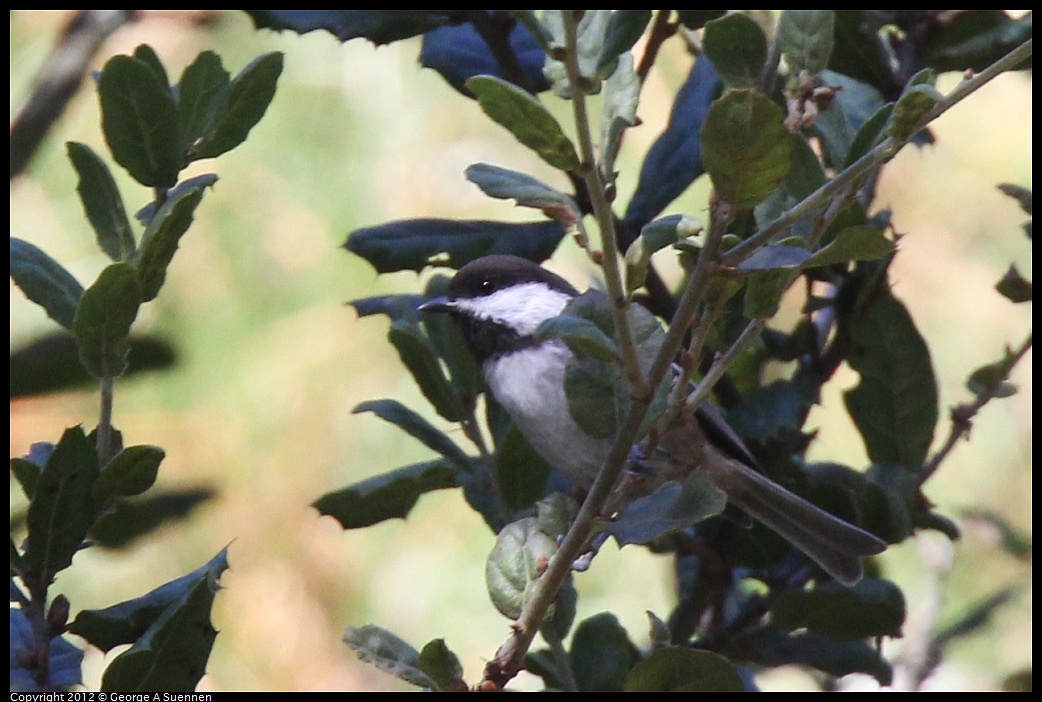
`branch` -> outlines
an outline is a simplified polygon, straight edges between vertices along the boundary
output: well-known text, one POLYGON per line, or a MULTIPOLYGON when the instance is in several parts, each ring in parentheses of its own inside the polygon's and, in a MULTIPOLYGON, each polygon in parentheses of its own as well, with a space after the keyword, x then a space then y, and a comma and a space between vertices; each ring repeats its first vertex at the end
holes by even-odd
POLYGON ((89 63, 107 38, 120 27, 134 18, 135 10, 85 10, 79 12, 67 25, 60 39, 37 76, 33 93, 10 126, 10 176, 12 180, 24 170, 33 154, 52 125, 62 113, 69 101, 76 92, 88 68, 89 63))

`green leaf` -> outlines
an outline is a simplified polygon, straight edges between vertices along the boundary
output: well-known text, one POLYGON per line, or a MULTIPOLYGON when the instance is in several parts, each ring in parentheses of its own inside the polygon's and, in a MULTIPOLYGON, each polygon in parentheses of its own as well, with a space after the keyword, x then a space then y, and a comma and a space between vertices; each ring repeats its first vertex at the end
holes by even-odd
POLYGON ((160 59, 152 47, 146 44, 136 46, 132 57, 143 62, 153 71, 161 85, 169 90, 170 86, 168 75, 160 59))
MULTIPOLYGON (((595 93, 599 91, 602 75, 598 72, 611 16, 611 10, 585 10, 576 28, 576 59, 579 75, 584 82, 577 88, 584 93, 595 93)), ((572 99, 575 90, 564 62, 555 58, 556 51, 551 50, 544 64, 543 73, 550 83, 552 92, 561 98, 572 99)), ((552 36, 552 43, 563 48, 566 44, 563 16, 564 12, 574 12, 569 10, 545 10, 542 17, 544 25, 552 36)), ((610 59, 604 67, 605 72, 613 68, 610 59)))
POLYGON ((93 285, 83 293, 74 320, 74 330, 82 362, 89 372, 97 378, 118 377, 126 370, 129 349, 128 336, 141 304, 141 296, 137 273, 132 265, 125 263, 113 263, 103 270, 93 285))
POLYGON ((841 230, 832 242, 818 250, 801 265, 804 269, 853 261, 882 259, 895 251, 895 245, 877 228, 870 225, 856 225, 841 230))
POLYGON ((517 428, 513 424, 499 440, 495 457, 496 465, 496 483, 501 498, 508 508, 517 512, 529 507, 545 494, 551 468, 541 456, 535 451, 517 428))
POLYGON ((786 590, 779 595, 772 608, 772 618, 780 626, 788 630, 804 629, 840 640, 851 641, 873 637, 901 637, 906 611, 904 596, 897 586, 886 580, 865 579, 850 588, 833 583, 827 583, 812 590, 786 590))
POLYGON ((626 276, 626 291, 632 293, 644 285, 651 257, 655 252, 674 244, 681 239, 693 236, 702 230, 702 224, 696 220, 685 215, 671 215, 653 221, 644 226, 638 236, 625 252, 626 276))
POLYGON ((594 322, 586 318, 565 314, 541 322, 535 333, 536 339, 542 341, 554 338, 561 338, 574 352, 602 361, 613 362, 619 358, 619 350, 614 340, 610 337, 594 322))
POLYGON ((681 483, 674 481, 665 482, 649 495, 631 501, 622 508, 615 519, 605 525, 604 530, 616 538, 621 547, 628 544, 648 544, 665 535, 690 526, 723 510, 727 502, 726 494, 714 485, 705 471, 694 471, 681 483))
POLYGON ((43 583, 49 584, 57 573, 70 565, 97 516, 97 506, 93 495, 99 471, 97 454, 80 426, 66 429, 38 477, 26 517, 28 534, 25 559, 43 583))
MULTIPOLYGON (((492 601, 497 610, 510 620, 517 620, 524 606, 531 596, 536 582, 549 559, 557 550, 557 541, 541 531, 536 518, 528 517, 514 522, 504 527, 497 536, 496 542, 488 557, 485 570, 487 587, 492 601)), ((552 611, 547 613, 548 619, 553 616, 552 611)))
POLYGON ((95 488, 95 499, 100 508, 104 508, 117 498, 136 495, 148 490, 155 482, 160 464, 165 457, 165 453, 162 448, 156 446, 140 445, 125 448, 113 458, 111 462, 103 468, 95 488))
POLYGON ((446 645, 444 639, 439 638, 429 642, 424 646, 419 655, 419 664, 421 668, 434 682, 437 690, 449 692, 468 692, 468 687, 463 679, 463 668, 458 658, 446 645))
POLYGON ((1011 265, 1001 280, 995 285, 995 289, 1002 295, 1014 303, 1030 302, 1032 299, 1032 283, 1021 275, 1015 265, 1011 265))
POLYGON ((640 78, 635 71, 632 54, 626 53, 619 57, 615 71, 605 80, 601 116, 601 125, 603 154, 600 166, 607 182, 614 182, 614 165, 621 143, 621 136, 624 130, 638 123, 636 113, 639 100, 641 84, 640 78))
POLYGON ((435 490, 456 487, 459 469, 453 462, 446 460, 437 460, 409 466, 370 478, 338 491, 327 493, 312 504, 321 514, 334 517, 346 529, 362 528, 389 519, 406 517, 422 494, 435 490))
POLYGON ((894 103, 887 103, 881 107, 867 120, 861 125, 851 143, 843 167, 849 166, 881 142, 887 136, 887 127, 893 113, 894 103))
POLYGON ((737 670, 732 663, 722 656, 710 652, 678 647, 668 647, 655 650, 644 660, 635 665, 626 680, 625 692, 743 692, 747 691, 737 670))
POLYGON ((610 613, 602 613, 589 618, 579 624, 573 637, 569 655, 578 689, 582 692, 600 692, 621 691, 631 668, 640 660, 640 653, 614 615, 610 613))
POLYGON ((783 244, 761 246, 750 256, 739 264, 738 269, 739 273, 751 273, 765 271, 798 269, 811 258, 810 252, 799 246, 783 244))
POLYGON ((465 469, 469 468, 469 458, 446 434, 437 429, 421 416, 397 401, 390 399, 365 401, 355 407, 352 413, 372 412, 381 418, 399 427, 431 449, 452 461, 460 468, 465 469))
POLYGON ((841 641, 814 633, 787 635, 769 629, 758 631, 754 637, 745 637, 741 642, 746 648, 747 654, 772 666, 792 664, 812 667, 836 677, 840 677, 852 673, 863 673, 873 676, 882 686, 892 683, 893 671, 890 665, 882 656, 875 643, 862 640, 854 641, 841 641))
MULTIPOLYGON (((744 298, 743 314, 750 319, 767 319, 773 317, 779 311, 781 298, 791 283, 795 275, 793 270, 783 267, 777 267, 769 269, 758 271, 749 276, 744 298)), ((803 253, 795 255, 802 256, 809 253, 802 249, 797 249, 803 253)))
POLYGON ((252 128, 260 121, 274 97, 277 82, 283 68, 283 55, 279 52, 272 52, 261 56, 254 60, 232 80, 226 102, 213 121, 213 128, 199 138, 191 155, 192 159, 212 158, 226 152, 244 142, 252 128))
POLYGON ((797 76, 802 70, 814 76, 827 67, 833 48, 834 25, 835 21, 833 11, 829 10, 785 10, 782 14, 778 28, 778 37, 784 56, 793 76, 797 76))
POLYGON ((103 547, 113 549, 123 548, 151 533, 163 525, 186 517, 194 509, 214 496, 214 490, 204 487, 191 487, 178 490, 160 493, 151 490, 148 495, 119 501, 97 521, 91 532, 94 542, 103 547))
POLYGON ((567 229, 572 228, 581 216, 577 205, 571 197, 526 174, 485 163, 478 163, 468 167, 465 172, 466 178, 477 185, 485 194, 498 199, 515 199, 520 206, 536 208, 543 212, 546 216, 559 222, 567 229))
POLYGON ((190 573, 157 588, 140 597, 98 610, 84 610, 80 612, 70 626, 70 632, 82 637, 94 646, 106 652, 117 646, 133 643, 145 634, 168 608, 183 600, 197 585, 206 582, 214 568, 227 568, 225 548, 213 560, 190 573))
POLYGON ((483 110, 489 117, 510 131, 520 142, 534 151, 550 165, 562 170, 569 171, 578 169, 579 159, 572 142, 566 137, 557 121, 536 98, 523 90, 503 80, 490 76, 475 76, 466 81, 466 87, 476 95, 483 110))
POLYGON ((97 240, 102 250, 114 261, 128 261, 134 254, 136 243, 119 191, 108 167, 88 145, 76 142, 67 142, 67 152, 79 178, 77 189, 87 217, 96 234, 97 240))
POLYGON ((845 403, 860 432, 872 463, 899 465, 912 472, 918 471, 925 460, 938 419, 938 390, 927 346, 905 307, 884 287, 852 321, 851 335, 854 350, 848 358, 849 365, 862 376, 859 385, 844 394, 845 403))
POLYGON ((909 138, 923 126, 922 122, 924 117, 943 97, 938 90, 929 84, 921 83, 913 85, 904 92, 898 100, 895 106, 888 131, 890 135, 899 140, 905 140, 909 138))
POLYGON ((389 339, 396 349, 403 363, 407 368, 425 396, 439 414, 449 421, 458 422, 468 418, 467 410, 443 371, 431 342, 422 332, 415 322, 404 320, 394 320, 389 331, 389 339))
POLYGON ((756 22, 744 14, 734 13, 705 23, 703 46, 714 67, 727 86, 733 88, 758 88, 766 60, 768 45, 763 31, 756 22))
POLYGON ((42 307, 52 319, 67 329, 72 330, 77 307, 83 293, 83 288, 75 278, 60 264, 34 245, 21 239, 10 237, 10 276, 30 301, 42 307))
POLYGON ((386 630, 374 625, 368 625, 361 627, 348 627, 342 639, 356 654, 360 659, 408 683, 424 688, 435 690, 439 689, 435 680, 426 673, 418 651, 397 636, 386 630))
POLYGON ((102 690, 109 692, 193 692, 206 670, 206 666, 217 632, 211 624, 211 611, 214 599, 219 589, 218 579, 227 567, 226 551, 222 550, 208 565, 205 575, 170 604, 130 649, 115 658, 107 667, 102 678, 102 690))
POLYGON ((731 90, 713 103, 709 110, 701 131, 702 159, 719 197, 738 209, 749 209, 764 199, 781 183, 789 169, 791 158, 791 138, 783 123, 784 115, 782 109, 765 96, 750 90, 731 90))
POLYGON ((983 366, 975 370, 967 380, 967 387, 978 396, 987 393, 993 397, 1002 398, 1009 397, 1017 393, 1017 389, 1015 385, 1007 381, 1014 359, 1011 355, 1001 361, 983 366))
POLYGON ((181 138, 176 105, 168 86, 164 85, 150 65, 139 59, 121 55, 111 58, 103 69, 98 84, 102 114, 102 126, 107 142, 115 160, 139 182, 150 187, 169 187, 175 184, 182 165, 181 138))
POLYGON ((195 210, 201 201, 205 187, 211 183, 199 183, 197 187, 173 192, 156 214, 143 235, 140 253, 137 262, 137 273, 141 290, 142 302, 148 302, 156 297, 165 280, 166 272, 178 247, 180 239, 186 232, 193 220, 195 210))
POLYGON ((224 110, 228 102, 230 93, 230 75, 224 68, 220 58, 213 51, 204 51, 183 71, 178 88, 178 115, 183 141, 182 146, 190 161, 196 153, 200 142, 210 135, 219 116, 224 110))

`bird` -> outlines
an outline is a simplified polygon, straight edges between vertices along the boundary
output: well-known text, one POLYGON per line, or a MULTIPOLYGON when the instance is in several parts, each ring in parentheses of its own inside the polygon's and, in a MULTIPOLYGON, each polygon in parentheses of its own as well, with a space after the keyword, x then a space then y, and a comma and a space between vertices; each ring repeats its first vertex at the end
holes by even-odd
MULTIPOLYGON (((449 281, 443 295, 428 300, 418 308, 424 313, 446 313, 452 318, 481 370, 489 391, 539 456, 580 488, 589 488, 608 456, 614 437, 594 437, 584 431, 572 416, 565 390, 565 373, 575 354, 560 337, 542 338, 535 333, 543 322, 559 315, 578 292, 568 281, 534 262, 512 255, 488 255, 464 264, 449 281)), ((727 495, 728 504, 771 528, 844 585, 855 585, 863 576, 861 558, 881 553, 887 545, 872 534, 825 511, 766 477, 758 468, 756 459, 716 407, 703 402, 691 418, 684 418, 667 428, 650 451, 635 447, 630 462, 637 471, 667 473, 669 479, 693 470, 704 469, 713 484, 727 495)))

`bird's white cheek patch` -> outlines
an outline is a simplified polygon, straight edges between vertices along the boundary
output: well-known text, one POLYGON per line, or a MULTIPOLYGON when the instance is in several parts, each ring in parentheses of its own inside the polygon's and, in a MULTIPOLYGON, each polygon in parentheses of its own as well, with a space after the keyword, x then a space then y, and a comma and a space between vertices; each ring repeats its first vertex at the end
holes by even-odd
POLYGON ((455 301, 456 306, 477 318, 498 322, 512 328, 521 335, 532 334, 543 321, 558 316, 571 297, 565 293, 551 289, 542 283, 526 283, 505 288, 490 295, 471 299, 459 299, 455 301))

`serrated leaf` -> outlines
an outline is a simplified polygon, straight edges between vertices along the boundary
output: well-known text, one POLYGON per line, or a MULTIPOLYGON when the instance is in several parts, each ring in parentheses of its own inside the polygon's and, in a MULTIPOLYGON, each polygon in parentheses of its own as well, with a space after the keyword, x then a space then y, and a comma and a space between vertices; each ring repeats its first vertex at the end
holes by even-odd
POLYGON ((551 468, 541 456, 535 451, 517 428, 512 424, 505 434, 499 439, 495 456, 496 484, 501 498, 508 508, 517 512, 529 507, 545 494, 551 468))
POLYGON ((391 518, 405 518, 422 494, 435 490, 457 487, 460 469, 450 461, 442 459, 413 465, 370 478, 338 491, 327 493, 312 504, 321 514, 333 517, 346 529, 362 528, 391 518))
POLYGON ((344 42, 357 38, 365 38, 377 45, 385 44, 418 35, 441 26, 451 19, 447 11, 394 10, 246 10, 258 28, 281 30, 287 29, 301 34, 322 29, 344 42))
POLYGON ((746 688, 737 670, 731 662, 718 654, 681 647, 668 647, 655 650, 644 660, 635 665, 626 679, 625 692, 745 692, 746 688))
POLYGON ((706 471, 694 471, 682 483, 671 481, 664 483, 650 494, 632 501, 622 508, 615 519, 607 524, 603 530, 615 537, 621 547, 628 544, 647 544, 665 535, 687 527, 722 511, 727 503, 726 494, 714 486, 706 471))
POLYGON ((476 76, 466 81, 466 87, 476 95, 483 110, 490 118, 507 129, 523 144, 534 151, 550 165, 562 170, 568 171, 577 169, 579 164, 578 156, 572 143, 564 133, 557 121, 538 100, 525 91, 501 79, 490 76, 476 76))
POLYGON ((165 453, 162 448, 156 446, 140 445, 123 448, 102 470, 95 488, 95 498, 99 507, 104 508, 117 498, 136 495, 148 490, 155 482, 160 464, 165 457, 165 453))
POLYGON ((126 263, 113 263, 103 270, 93 285, 83 293, 74 320, 74 329, 82 363, 92 375, 99 378, 120 376, 126 369, 129 349, 128 336, 141 303, 141 295, 137 274, 133 266, 126 263))
POLYGON ((772 607, 772 618, 782 627, 788 630, 804 629, 840 640, 851 641, 868 638, 886 636, 900 638, 906 614, 906 606, 903 594, 897 586, 886 580, 865 579, 850 587, 829 583, 811 590, 788 590, 780 594, 772 607))
POLYGON ((995 285, 995 289, 1002 295, 1014 303, 1030 302, 1032 299, 1032 283, 1021 275, 1015 265, 1011 265, 1001 280, 995 285))
POLYGON ((359 658, 400 679, 423 688, 438 689, 435 681, 423 670, 419 652, 400 638, 388 631, 374 625, 366 625, 362 627, 348 627, 343 637, 344 642, 354 651, 359 658))
POLYGON ((834 29, 834 15, 832 10, 784 10, 779 21, 778 37, 784 57, 794 76, 805 70, 812 75, 816 75, 826 68, 833 49, 834 29))
POLYGON ((223 113, 229 99, 231 78, 229 73, 225 70, 219 56, 211 51, 204 51, 199 54, 193 62, 184 69, 178 88, 177 110, 183 141, 182 146, 190 161, 197 149, 198 143, 204 139, 212 132, 219 115, 223 113))
POLYGON ((778 186, 789 170, 791 159, 791 142, 789 134, 783 123, 784 116, 782 109, 765 96, 750 90, 732 90, 712 104, 702 128, 702 160, 720 197, 738 209, 748 209, 764 199, 778 186))
POLYGON ((517 223, 475 220, 415 219, 398 221, 354 231, 349 237, 346 246, 348 250, 364 258, 380 273, 408 270, 420 271, 429 265, 437 263, 458 269, 468 262, 485 255, 498 254, 511 254, 539 262, 549 258, 565 234, 565 229, 556 221, 517 223))
POLYGON ((853 261, 882 259, 895 251, 895 244, 885 237, 879 229, 870 225, 856 225, 841 230, 831 242, 817 251, 801 265, 804 269, 853 261))
POLYGON ((158 211, 143 235, 140 252, 137 261, 137 274, 140 285, 142 302, 148 302, 156 297, 165 280, 167 270, 177 250, 180 239, 186 232, 193 220, 195 210, 203 198, 203 190, 211 183, 202 183, 196 187, 174 193, 158 211))
POLYGON ((274 96, 278 80, 283 68, 283 56, 281 52, 272 52, 260 56, 247 65, 229 84, 227 98, 212 121, 212 128, 201 135, 189 156, 191 160, 216 157, 234 148, 246 140, 249 133, 264 115, 274 96))
POLYGON ((83 292, 82 286, 65 268, 33 244, 11 236, 10 241, 10 276, 30 301, 42 307, 52 319, 67 329, 72 330, 77 307, 83 292))
MULTIPOLYGON (((518 618, 547 562, 557 550, 557 541, 541 531, 536 518, 528 517, 514 522, 504 527, 497 536, 496 542, 486 561, 486 582, 492 602, 499 612, 509 619, 514 620, 518 618)), ((546 616, 553 617, 552 611, 546 616)))
POLYGON ((652 221, 643 227, 639 235, 627 249, 625 254, 626 272, 626 291, 632 293, 644 285, 651 257, 655 252, 674 244, 681 239, 693 236, 702 230, 702 223, 685 215, 672 215, 652 221))
POLYGON ((226 551, 222 551, 208 564, 205 575, 167 607, 130 649, 116 657, 107 667, 102 678, 102 690, 109 692, 193 692, 203 675, 217 632, 211 624, 210 615, 215 596, 219 589, 218 578, 228 568, 226 551))
POLYGON ((439 415, 452 422, 458 422, 467 418, 467 410, 441 367, 438 357, 430 341, 413 321, 397 320, 392 323, 388 336, 403 363, 409 371, 426 398, 430 401, 439 415))
POLYGON ((122 166, 141 184, 151 187, 169 187, 175 184, 182 165, 181 138, 176 105, 168 86, 162 84, 152 67, 142 60, 126 56, 115 56, 107 62, 98 81, 102 115, 102 126, 107 143, 116 161, 122 166))
POLYGON ((610 613, 602 613, 589 618, 580 623, 576 629, 569 652, 569 656, 579 692, 598 692, 621 691, 631 668, 640 660, 640 654, 615 616, 610 613))
POLYGON ((905 306, 884 289, 853 319, 851 332, 854 351, 848 358, 848 364, 862 376, 859 385, 843 394, 847 409, 857 425, 872 463, 899 465, 912 472, 920 470, 926 457, 938 419, 938 390, 927 346, 905 306))
POLYGON ((388 399, 363 402, 355 407, 352 413, 372 412, 381 418, 399 427, 431 449, 450 460, 462 469, 468 469, 469 460, 465 453, 445 434, 437 429, 421 416, 397 401, 388 399))
POLYGON ((580 217, 578 207, 571 197, 526 174, 485 163, 478 163, 468 167, 465 172, 466 178, 477 185, 485 194, 498 199, 514 199, 519 206, 532 207, 540 210, 548 217, 559 222, 565 229, 571 229, 580 217))
POLYGON ((735 13, 707 22, 705 26, 703 44, 706 54, 712 61, 719 75, 730 88, 755 88, 759 86, 767 55, 767 39, 763 31, 756 22, 744 14, 735 13))
POLYGON ((88 145, 69 141, 66 145, 69 157, 78 175, 77 189, 89 222, 94 230, 100 247, 113 261, 128 261, 135 252, 136 243, 119 191, 108 167, 88 145))
POLYGON ((134 642, 143 636, 163 614, 168 608, 185 599, 196 586, 218 576, 227 567, 226 550, 222 550, 215 558, 194 571, 161 586, 139 597, 100 610, 82 610, 69 627, 70 632, 82 637, 102 651, 108 651, 117 646, 134 642))
POLYGON ((49 584, 57 573, 70 565, 74 554, 78 551, 97 516, 97 506, 93 495, 99 472, 97 453, 80 426, 66 429, 36 480, 35 490, 29 505, 26 520, 28 533, 25 559, 42 583, 49 584))

